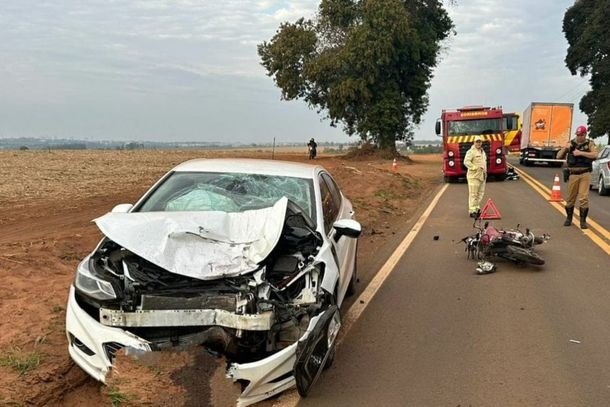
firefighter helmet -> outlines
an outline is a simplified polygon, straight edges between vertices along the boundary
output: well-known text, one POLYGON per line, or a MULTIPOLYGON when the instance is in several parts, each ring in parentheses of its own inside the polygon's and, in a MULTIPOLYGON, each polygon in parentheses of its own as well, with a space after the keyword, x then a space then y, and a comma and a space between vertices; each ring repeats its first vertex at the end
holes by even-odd
POLYGON ((587 133, 587 128, 585 126, 581 125, 582 126, 578 126, 575 133, 577 135, 583 135, 587 133))

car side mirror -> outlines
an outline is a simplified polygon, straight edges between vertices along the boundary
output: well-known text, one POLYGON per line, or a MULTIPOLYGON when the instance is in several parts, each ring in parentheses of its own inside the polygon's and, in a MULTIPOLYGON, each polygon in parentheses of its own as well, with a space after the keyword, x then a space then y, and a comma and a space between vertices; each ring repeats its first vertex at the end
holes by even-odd
POLYGON ((133 207, 133 204, 118 204, 110 211, 113 213, 126 213, 130 211, 133 207))
POLYGON ((440 136, 441 134, 441 124, 440 119, 436 121, 435 126, 435 132, 437 136, 440 136))
POLYGON ((333 224, 333 228, 335 229, 334 241, 338 241, 341 236, 346 236, 352 238, 357 238, 360 236, 362 229, 360 223, 352 219, 340 219, 333 224))

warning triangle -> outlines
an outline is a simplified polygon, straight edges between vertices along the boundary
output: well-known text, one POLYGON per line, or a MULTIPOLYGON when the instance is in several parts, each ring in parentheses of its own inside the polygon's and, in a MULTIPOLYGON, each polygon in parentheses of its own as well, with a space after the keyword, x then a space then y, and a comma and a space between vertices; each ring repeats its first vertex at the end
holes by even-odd
POLYGON ((500 213, 491 199, 492 198, 489 198, 481 211, 480 217, 478 218, 483 219, 501 219, 501 217, 500 213))

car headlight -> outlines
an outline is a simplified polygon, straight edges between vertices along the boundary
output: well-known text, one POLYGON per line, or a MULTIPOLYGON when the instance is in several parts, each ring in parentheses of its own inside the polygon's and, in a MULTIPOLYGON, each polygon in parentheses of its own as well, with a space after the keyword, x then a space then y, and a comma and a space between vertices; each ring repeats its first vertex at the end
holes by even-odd
POLYGON ((448 157, 453 157, 454 156, 454 152, 453 151, 449 151, 448 153, 448 157))
POLYGON ((448 162, 449 167, 454 167, 455 163, 455 162, 451 160, 451 161, 448 162))
POLYGON ((110 282, 101 279, 93 275, 89 269, 89 259, 88 257, 78 265, 75 281, 76 288, 86 295, 98 300, 109 300, 118 298, 110 282))
POLYGON ((500 158, 496 158, 496 164, 498 164, 498 165, 502 163, 502 159, 500 158))
POLYGON ((502 152, 501 148, 497 148, 496 151, 496 155, 500 155, 502 152))

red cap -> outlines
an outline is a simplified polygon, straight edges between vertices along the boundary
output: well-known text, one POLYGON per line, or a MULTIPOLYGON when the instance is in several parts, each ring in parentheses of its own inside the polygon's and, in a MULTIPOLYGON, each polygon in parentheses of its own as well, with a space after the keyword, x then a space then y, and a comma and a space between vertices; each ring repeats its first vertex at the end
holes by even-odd
POLYGON ((587 128, 584 126, 582 125, 577 127, 575 134, 578 135, 586 134, 587 132, 587 128))

